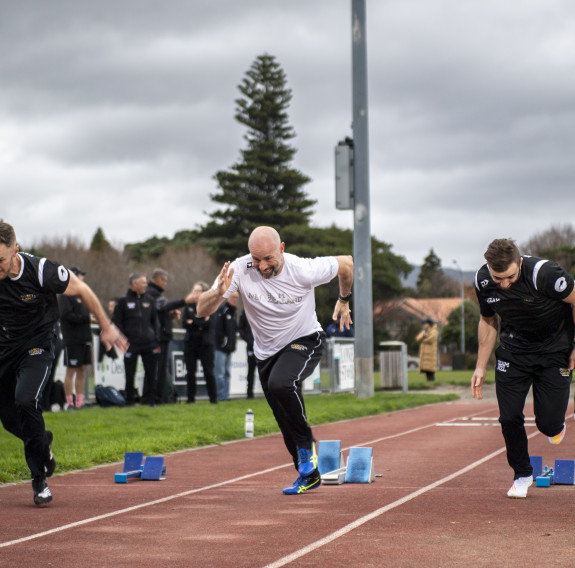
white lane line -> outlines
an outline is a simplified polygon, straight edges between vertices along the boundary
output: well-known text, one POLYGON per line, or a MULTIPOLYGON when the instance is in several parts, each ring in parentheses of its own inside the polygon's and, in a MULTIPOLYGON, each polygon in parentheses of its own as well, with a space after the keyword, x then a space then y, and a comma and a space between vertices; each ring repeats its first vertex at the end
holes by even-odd
MULTIPOLYGON (((406 503, 421 495, 462 475, 472 470, 502 453, 506 451, 505 446, 473 463, 449 475, 398 500, 374 511, 345 526, 329 535, 278 560, 264 566, 263 568, 280 568, 324 546, 345 535, 366 523, 393 509, 406 503)), ((536 432, 528 436, 528 439, 540 433, 536 432)))
POLYGON ((10 541, 0 543, 0 548, 6 547, 53 534, 98 521, 113 517, 119 515, 170 501, 179 498, 220 487, 281 469, 291 465, 293 468, 293 463, 274 467, 258 472, 248 474, 218 483, 187 491, 119 510, 64 525, 45 531, 10 541))

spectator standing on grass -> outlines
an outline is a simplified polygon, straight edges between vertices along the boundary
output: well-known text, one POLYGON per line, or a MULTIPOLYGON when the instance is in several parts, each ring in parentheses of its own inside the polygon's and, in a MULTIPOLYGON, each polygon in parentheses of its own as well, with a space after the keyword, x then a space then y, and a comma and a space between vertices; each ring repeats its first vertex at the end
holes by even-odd
POLYGON ((40 400, 40 406, 44 412, 55 411, 59 411, 64 408, 64 403, 60 404, 61 401, 57 401, 57 392, 59 385, 55 387, 55 382, 54 378, 60 355, 64 346, 61 336, 61 327, 59 319, 54 326, 54 334, 53 347, 54 355, 49 376, 47 382, 40 400))
POLYGON ((522 256, 512 239, 495 239, 489 245, 484 255, 486 262, 475 275, 475 286, 480 308, 480 318, 478 330, 479 343, 476 368, 471 380, 472 396, 481 399, 488 360, 499 338, 499 345, 495 351, 496 359, 495 381, 502 431, 506 446, 508 463, 514 472, 514 481, 506 496, 512 498, 525 498, 533 480, 524 420, 524 407, 528 392, 532 387, 534 412, 537 428, 547 437, 552 445, 560 444, 566 432, 565 420, 575 359, 574 339, 575 297, 575 281, 565 270, 552 261, 532 256, 522 256))
POLYGON ((425 373, 427 381, 435 381, 435 372, 437 368, 437 351, 438 337, 437 326, 431 318, 427 318, 422 322, 423 328, 416 337, 416 341, 420 344, 419 351, 419 373, 425 373))
MULTIPOLYGON (((66 398, 67 409, 81 408, 84 403, 83 398, 87 365, 92 364, 92 331, 90 325, 92 321, 90 311, 84 304, 79 296, 69 296, 61 295, 59 299, 59 304, 61 327, 64 346, 64 363, 66 370, 64 385, 64 390, 66 398)), ((69 268, 83 283, 85 276, 85 272, 76 267, 69 268)))
POLYGON ((46 429, 39 402, 53 363, 54 326, 58 318, 58 307, 57 294, 79 296, 96 318, 101 328, 101 340, 109 347, 114 346, 123 352, 127 347, 127 340, 110 321, 93 291, 65 267, 47 259, 20 252, 13 227, 0 219, 0 419, 4 428, 23 441, 25 458, 31 473, 34 502, 37 506, 52 502, 52 494, 45 479, 55 472, 56 464, 52 451, 53 433, 46 429))
POLYGON ((218 403, 216 382, 214 372, 214 316, 198 317, 196 309, 198 299, 202 292, 209 288, 206 282, 200 281, 195 283, 189 296, 190 301, 182 311, 182 325, 186 332, 184 338, 184 357, 186 366, 187 398, 187 403, 195 403, 197 387, 196 378, 197 361, 201 362, 205 382, 210 402, 214 405, 218 403))
POLYGON ((254 351, 254 339, 252 330, 246 315, 245 310, 242 310, 239 320, 238 329, 240 336, 246 343, 247 371, 247 398, 249 399, 254 398, 254 385, 256 366, 256 359, 254 351))
POLYGON ((217 397, 219 401, 229 400, 230 396, 231 366, 232 355, 236 348, 236 335, 237 331, 236 314, 236 310, 239 297, 239 293, 233 292, 227 299, 217 310, 215 314, 215 349, 214 368, 217 390, 217 397))
POLYGON ((125 397, 127 405, 133 405, 136 401, 135 379, 138 357, 141 357, 145 372, 142 398, 140 402, 155 407, 155 389, 157 377, 159 350, 159 324, 154 299, 146 293, 147 281, 145 274, 138 272, 133 272, 129 277, 130 287, 125 295, 118 299, 114 310, 113 321, 126 336, 130 344, 129 348, 124 355, 125 377, 125 397))
POLYGON ((198 301, 198 315, 212 314, 223 301, 236 292, 240 293, 254 336, 254 348, 262 388, 283 435, 284 441, 299 475, 293 485, 282 490, 287 495, 301 494, 318 487, 321 483, 313 435, 306 416, 302 390, 303 381, 313 373, 321 358, 325 336, 316 316, 314 287, 327 283, 337 276, 339 280, 339 295, 332 317, 335 322, 341 314, 340 329, 352 324, 349 303, 353 278, 353 260, 351 256, 333 256, 305 259, 285 252, 285 246, 276 230, 271 227, 260 226, 252 232, 248 241, 249 254, 230 262, 225 263, 211 290, 204 292, 198 301))
POLYGON ((173 325, 172 320, 181 318, 179 308, 185 307, 186 299, 168 301, 164 294, 169 278, 168 272, 160 268, 156 268, 153 272, 150 281, 145 292, 154 299, 158 316, 159 328, 159 341, 160 351, 158 361, 158 370, 155 394, 155 401, 161 404, 175 401, 173 385, 168 380, 168 364, 169 346, 170 342, 173 338, 173 325))

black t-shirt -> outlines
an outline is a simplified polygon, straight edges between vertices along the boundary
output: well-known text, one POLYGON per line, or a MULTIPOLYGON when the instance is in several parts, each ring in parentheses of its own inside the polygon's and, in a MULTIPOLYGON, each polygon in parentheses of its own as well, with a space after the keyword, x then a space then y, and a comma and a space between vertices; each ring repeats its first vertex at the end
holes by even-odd
POLYGON ((54 326, 59 317, 57 294, 65 292, 70 278, 68 270, 63 266, 48 260, 21 252, 22 267, 18 276, 0 280, 0 360, 33 348, 50 349, 54 334, 54 326))
POLYGON ((485 317, 500 316, 500 344, 506 349, 512 352, 548 353, 570 351, 573 347, 574 325, 571 305, 563 301, 573 291, 575 283, 572 277, 562 268, 552 261, 523 255, 520 277, 507 289, 503 289, 492 280, 487 264, 476 273, 475 284, 481 315, 485 317))

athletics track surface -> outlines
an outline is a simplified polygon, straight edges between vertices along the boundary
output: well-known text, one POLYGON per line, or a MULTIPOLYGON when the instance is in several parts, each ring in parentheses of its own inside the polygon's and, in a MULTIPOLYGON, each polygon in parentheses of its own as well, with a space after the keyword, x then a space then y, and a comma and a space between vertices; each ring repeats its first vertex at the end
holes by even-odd
MULTIPOLYGON (((168 455, 165 481, 132 481, 127 485, 113 483, 120 464, 54 477, 49 481, 55 499, 48 507, 36 508, 29 483, 0 486, 0 567, 54 566, 59 568, 116 567, 273 568, 286 567, 507 567, 544 565, 555 568, 575 566, 575 486, 530 487, 528 499, 512 500, 504 496, 513 479, 507 464, 494 400, 462 400, 313 428, 317 440, 340 439, 345 450, 350 446, 366 445, 373 448, 376 472, 384 475, 373 483, 324 486, 303 496, 284 496, 280 491, 297 477, 279 435, 275 435, 168 455)), ((567 434, 560 447, 554 447, 532 426, 527 427, 532 455, 543 455, 543 463, 553 466, 555 458, 575 460, 575 428, 570 404, 567 434)), ((532 416, 531 405, 526 406, 526 417, 532 416)))

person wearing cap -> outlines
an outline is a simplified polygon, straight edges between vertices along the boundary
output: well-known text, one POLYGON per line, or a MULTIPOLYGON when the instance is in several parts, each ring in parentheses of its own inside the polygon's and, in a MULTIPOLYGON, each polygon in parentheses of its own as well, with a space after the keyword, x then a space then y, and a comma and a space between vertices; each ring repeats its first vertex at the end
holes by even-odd
POLYGON ((419 354, 419 373, 425 373, 428 381, 435 381, 435 373, 437 366, 437 347, 438 337, 437 326, 431 318, 427 318, 422 322, 423 326, 422 331, 416 336, 416 341, 420 343, 419 354))
MULTIPOLYGON (((59 299, 59 305, 61 328, 64 346, 64 364, 66 368, 64 383, 64 390, 66 398, 66 408, 71 409, 80 409, 84 404, 84 390, 86 370, 86 366, 92 363, 92 333, 90 325, 92 321, 90 311, 84 304, 79 296, 67 296, 61 295, 59 299)), ((86 273, 77 267, 71 267, 70 271, 83 281, 86 273)))

